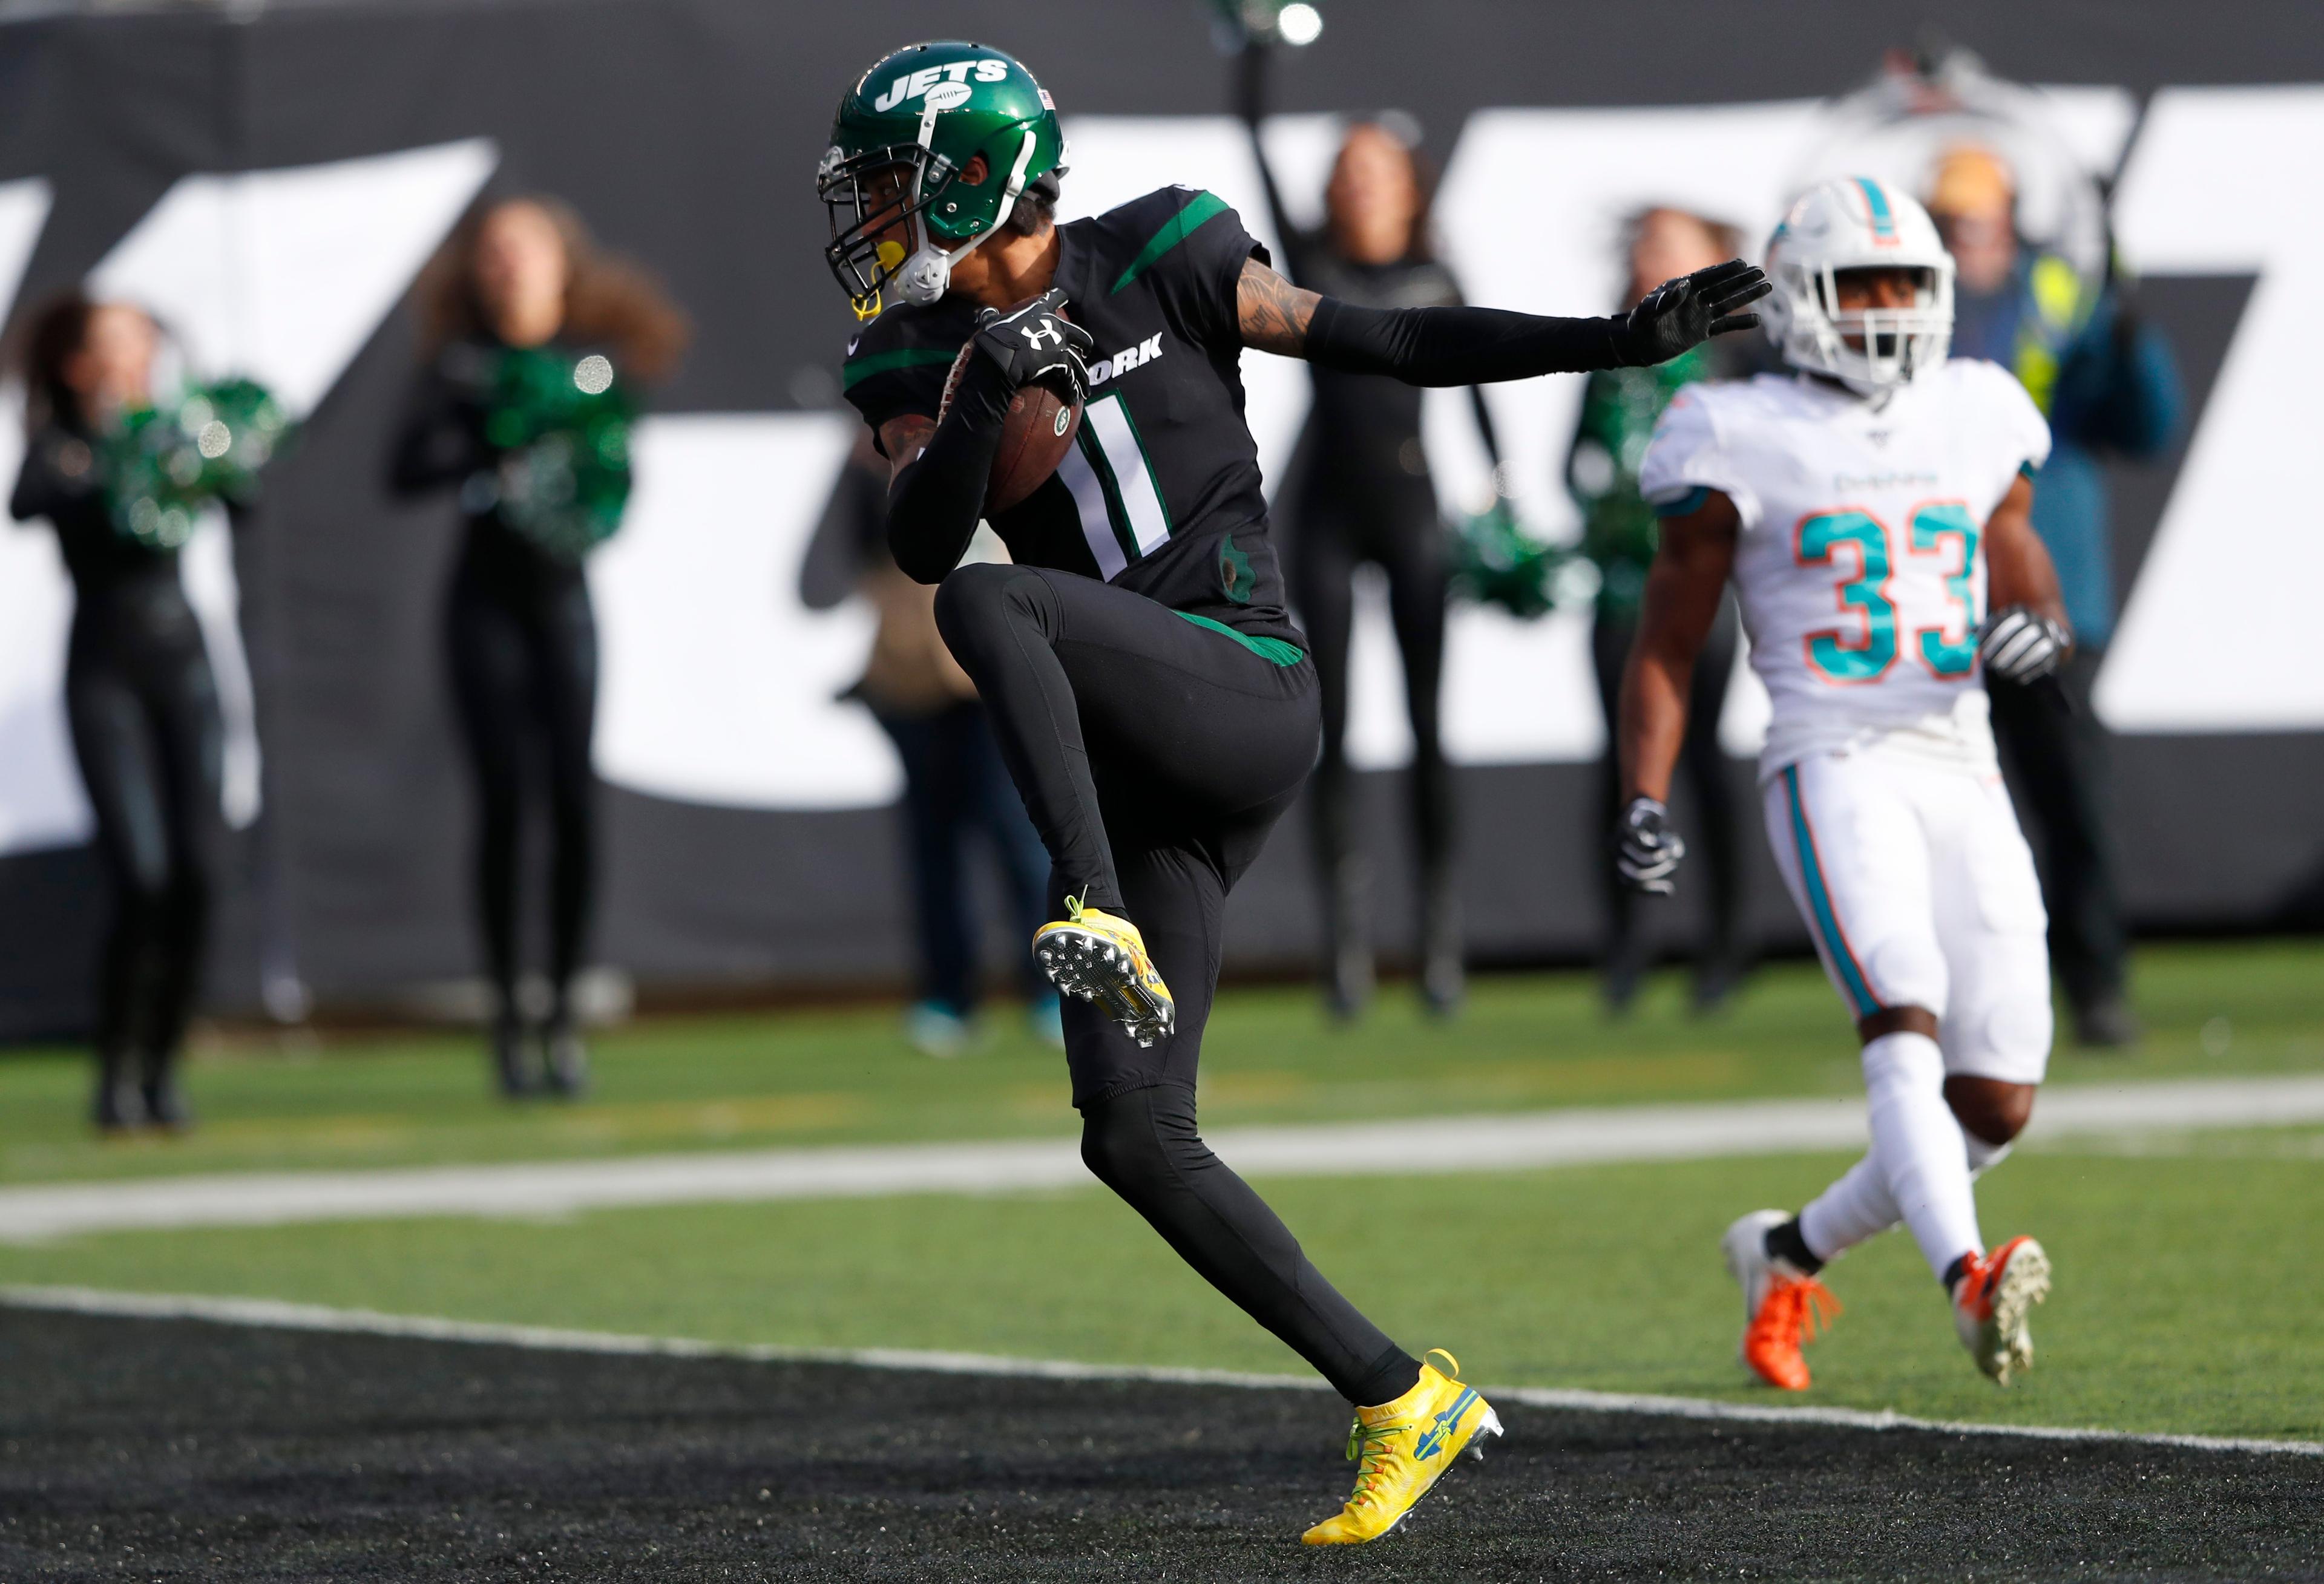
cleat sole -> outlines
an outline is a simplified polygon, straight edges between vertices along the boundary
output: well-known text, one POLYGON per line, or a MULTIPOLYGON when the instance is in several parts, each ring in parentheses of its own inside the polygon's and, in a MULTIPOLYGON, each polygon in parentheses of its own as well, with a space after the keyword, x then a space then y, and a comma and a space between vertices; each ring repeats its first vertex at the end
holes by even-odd
POLYGON ((1036 961, 1059 993, 1091 1002, 1122 1027, 1142 1047, 1151 1047, 1159 1038, 1167 1037, 1175 1028, 1175 1004, 1157 996, 1139 981, 1130 952, 1100 936, 1069 927, 1059 927, 1044 934, 1033 945, 1036 961))
POLYGON ((2012 1257, 1996 1284, 1989 1333, 1995 1340, 1986 1360, 1990 1374, 1997 1385, 2007 1386, 2015 1374, 2032 1368, 2033 1344, 2026 1324, 2033 1308, 2046 1299, 2052 1286, 2052 1270, 2047 1256, 2038 1244, 2029 1244, 2012 1257))
POLYGON ((1505 1433, 1496 1412, 1488 1407, 1477 1428, 1462 1450, 1471 1459, 1482 1462, 1484 1456, 1485 1437, 1489 1435, 1498 1438, 1505 1433))

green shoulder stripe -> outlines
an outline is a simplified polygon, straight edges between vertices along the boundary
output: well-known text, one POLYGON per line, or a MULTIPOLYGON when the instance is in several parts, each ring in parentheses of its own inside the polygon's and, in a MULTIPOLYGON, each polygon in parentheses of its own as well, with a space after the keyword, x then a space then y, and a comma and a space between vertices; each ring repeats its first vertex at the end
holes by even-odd
POLYGON ((1175 612, 1187 622, 1226 636, 1246 649, 1279 667, 1296 666, 1304 657, 1304 651, 1297 646, 1280 639, 1246 634, 1222 622, 1192 612, 1179 611, 1175 612))
POLYGON ((957 355, 958 348, 924 347, 908 347, 867 355, 848 361, 842 367, 842 391, 850 389, 863 379, 899 369, 951 364, 957 355))
POLYGON ((1201 191, 1148 240, 1111 287, 1110 294, 1118 294, 1201 226, 1230 207, 1225 201, 1209 191, 1201 191))

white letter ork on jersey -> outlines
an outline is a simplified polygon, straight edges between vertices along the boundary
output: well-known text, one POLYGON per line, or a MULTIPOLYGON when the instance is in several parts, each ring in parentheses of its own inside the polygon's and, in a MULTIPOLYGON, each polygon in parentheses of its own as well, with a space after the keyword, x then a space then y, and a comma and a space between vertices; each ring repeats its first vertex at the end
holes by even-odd
POLYGON ((1135 369, 1163 355, 1162 333, 1157 333, 1139 343, 1091 366, 1089 373, 1090 383, 1093 388, 1114 377, 1135 369))

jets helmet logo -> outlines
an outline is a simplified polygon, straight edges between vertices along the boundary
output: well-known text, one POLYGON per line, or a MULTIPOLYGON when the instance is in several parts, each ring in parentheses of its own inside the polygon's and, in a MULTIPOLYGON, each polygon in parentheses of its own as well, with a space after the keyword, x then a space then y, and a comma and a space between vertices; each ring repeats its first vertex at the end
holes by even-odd
MULTIPOLYGON (((894 78, 874 101, 874 108, 881 112, 891 111, 907 101, 926 95, 940 82, 947 80, 955 85, 966 84, 973 71, 975 82, 993 84, 1007 79, 1009 62, 999 59, 987 58, 972 61, 956 61, 942 66, 930 66, 894 78)), ((954 105, 965 100, 958 97, 951 97, 954 105)))

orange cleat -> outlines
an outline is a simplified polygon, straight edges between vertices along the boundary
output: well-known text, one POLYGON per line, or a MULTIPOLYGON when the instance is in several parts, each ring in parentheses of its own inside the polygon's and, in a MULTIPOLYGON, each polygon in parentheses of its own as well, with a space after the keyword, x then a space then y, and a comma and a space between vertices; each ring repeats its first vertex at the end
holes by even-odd
POLYGON ((1766 1253, 1765 1244, 1766 1231, 1789 1219, 1784 1211, 1766 1210, 1748 1214, 1731 1225, 1721 1242, 1727 1266, 1743 1290, 1747 1322, 1738 1349, 1742 1363, 1759 1378, 1777 1389, 1803 1392, 1811 1384, 1811 1376, 1801 1349, 1841 1311, 1838 1302, 1820 1280, 1766 1253))
POLYGON ((1988 1255, 1971 1254, 1952 1297, 1958 1333, 1981 1369, 1999 1386, 2006 1386, 2014 1376, 2032 1368, 2034 1350, 2027 1322, 2031 1309, 2047 1297, 2052 1283, 2052 1267, 2046 1253, 2035 1239, 2023 1236, 2011 1239, 1988 1255))

